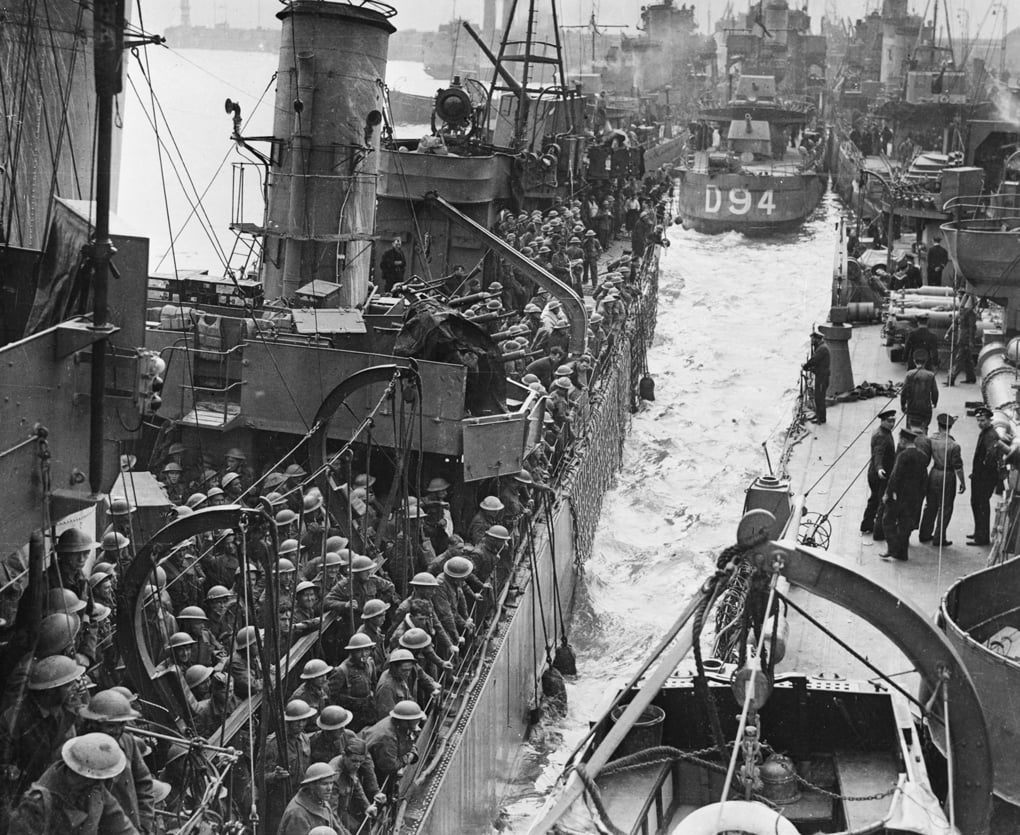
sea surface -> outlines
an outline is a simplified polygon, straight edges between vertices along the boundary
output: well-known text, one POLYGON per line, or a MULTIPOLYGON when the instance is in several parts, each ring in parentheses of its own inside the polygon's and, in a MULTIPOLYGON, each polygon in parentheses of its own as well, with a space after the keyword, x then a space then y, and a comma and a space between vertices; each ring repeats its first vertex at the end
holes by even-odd
MULTIPOLYGON (((592 555, 580 584, 570 638, 578 657, 578 677, 568 683, 569 709, 564 719, 545 719, 533 737, 500 819, 500 829, 522 833, 543 804, 568 755, 614 691, 642 661, 694 587, 710 570, 719 551, 733 542, 747 484, 768 470, 765 449, 776 462, 797 395, 798 369, 807 355, 810 328, 826 319, 838 204, 830 195, 801 230, 764 241, 733 233, 709 236, 670 227, 671 247, 663 254, 658 324, 648 364, 656 382, 656 400, 635 416, 616 486, 607 496, 592 555)), ((158 130, 164 147, 162 175, 156 141, 143 112, 153 109, 149 90, 136 62, 131 65, 131 79, 121 103, 124 131, 118 214, 151 238, 150 260, 153 272, 198 267, 220 275, 234 242, 230 232, 232 163, 248 159, 230 140, 231 122, 222 105, 227 97, 241 103, 246 136, 269 135, 272 126, 275 56, 257 53, 150 50, 148 74, 166 121, 158 130), (202 211, 192 209, 202 194, 202 211)), ((387 83, 409 93, 432 94, 439 85, 418 63, 390 62, 387 83)), ((258 220, 257 189, 249 185, 245 211, 258 220)))

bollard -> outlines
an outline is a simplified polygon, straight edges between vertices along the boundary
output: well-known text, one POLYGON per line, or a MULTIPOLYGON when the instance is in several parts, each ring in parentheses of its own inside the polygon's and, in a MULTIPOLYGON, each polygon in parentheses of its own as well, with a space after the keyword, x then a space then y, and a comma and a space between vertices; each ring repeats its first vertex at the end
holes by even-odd
POLYGON ((831 371, 830 382, 827 394, 831 396, 852 390, 855 386, 854 382, 848 343, 853 331, 852 327, 828 324, 819 326, 819 330, 823 335, 829 347, 831 356, 831 371))

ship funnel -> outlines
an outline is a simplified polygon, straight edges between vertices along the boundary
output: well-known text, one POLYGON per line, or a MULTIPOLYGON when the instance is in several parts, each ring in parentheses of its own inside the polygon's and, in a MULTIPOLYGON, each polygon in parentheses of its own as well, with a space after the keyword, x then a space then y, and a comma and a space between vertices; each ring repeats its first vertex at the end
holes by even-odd
POLYGON ((318 0, 294 0, 276 16, 283 22, 275 106, 274 143, 269 181, 263 279, 267 297, 293 297, 299 288, 315 279, 340 284, 339 306, 351 307, 365 300, 371 271, 380 132, 389 36, 396 30, 388 20, 395 12, 380 2, 365 6, 318 0))

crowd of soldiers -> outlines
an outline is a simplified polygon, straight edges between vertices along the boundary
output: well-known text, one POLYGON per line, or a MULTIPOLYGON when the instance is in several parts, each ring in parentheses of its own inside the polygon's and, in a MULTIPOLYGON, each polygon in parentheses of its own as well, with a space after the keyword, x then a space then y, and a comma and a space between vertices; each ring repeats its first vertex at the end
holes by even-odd
MULTIPOLYGON (((263 530, 217 530, 153 548, 151 582, 142 589, 137 639, 151 658, 153 679, 181 695, 180 711, 162 705, 179 745, 155 734, 114 638, 119 586, 141 545, 135 506, 116 498, 107 507, 108 525, 98 541, 75 526, 60 533, 46 574, 42 616, 5 686, 0 711, 0 827, 12 833, 159 833, 171 830, 204 799, 186 791, 179 776, 184 753, 213 741, 237 747, 228 787, 233 810, 240 818, 259 805, 259 831, 295 835, 357 832, 391 800, 408 765, 422 721, 444 701, 511 581, 516 545, 548 490, 550 458, 580 392, 590 385, 596 360, 615 336, 634 294, 632 271, 640 270, 640 253, 625 270, 599 273, 600 233, 588 225, 599 218, 575 203, 535 214, 501 218, 498 235, 573 284, 589 283, 594 294, 587 354, 567 360, 563 313, 557 300, 519 291, 527 282, 507 267, 486 289, 512 316, 495 318, 508 376, 547 398, 547 438, 517 474, 496 480, 474 509, 451 505, 452 482, 436 473, 389 508, 375 494, 376 476, 366 471, 332 490, 329 510, 313 476, 296 460, 278 462, 257 476, 244 450, 230 449, 221 461, 177 441, 165 445, 154 468, 172 506, 171 521, 223 504, 263 508, 274 521, 263 530), (279 720, 259 737, 257 715, 231 740, 224 739, 224 723, 248 699, 268 688, 282 699, 279 720), (267 673, 301 641, 307 650, 287 673, 267 673)), ((619 212, 638 254, 663 230, 656 210, 669 182, 652 177, 640 207, 619 212)))

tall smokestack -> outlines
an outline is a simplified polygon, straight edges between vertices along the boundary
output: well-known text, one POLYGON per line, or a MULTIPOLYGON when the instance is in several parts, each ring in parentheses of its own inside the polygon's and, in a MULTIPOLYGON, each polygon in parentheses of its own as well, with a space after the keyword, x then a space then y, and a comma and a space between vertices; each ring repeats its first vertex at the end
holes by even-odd
POLYGON ((266 297, 292 296, 299 287, 315 279, 339 283, 342 287, 340 306, 352 306, 365 299, 371 266, 382 103, 381 83, 385 78, 389 35, 396 30, 383 14, 371 7, 319 0, 295 0, 276 16, 283 21, 276 96, 273 163, 270 176, 264 279, 266 297))
POLYGON ((496 0, 483 0, 483 9, 482 32, 484 39, 491 45, 497 25, 497 4, 496 0))

